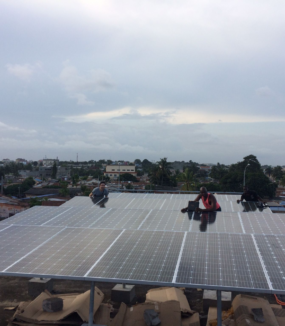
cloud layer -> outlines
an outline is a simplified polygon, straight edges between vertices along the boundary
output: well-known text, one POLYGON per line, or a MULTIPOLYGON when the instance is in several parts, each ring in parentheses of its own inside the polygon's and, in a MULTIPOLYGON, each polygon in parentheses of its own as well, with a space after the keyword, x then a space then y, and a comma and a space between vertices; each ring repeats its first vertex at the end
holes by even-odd
POLYGON ((114 1, 64 0, 60 1, 50 0, 22 2, 0 0, 1 13, 0 35, 5 51, 0 52, 0 149, 3 156, 14 158, 20 156, 36 158, 44 155, 66 159, 74 157, 74 153, 79 152, 82 159, 119 158, 133 159, 137 157, 158 160, 160 156, 188 160, 232 163, 251 153, 257 155, 263 163, 284 164, 280 150, 285 134, 285 106, 284 46, 283 37, 285 30, 283 13, 285 8, 284 1, 274 0, 270 4, 264 0, 255 1, 235 0, 230 2, 205 0, 197 1, 155 1, 133 2, 128 0, 114 1))

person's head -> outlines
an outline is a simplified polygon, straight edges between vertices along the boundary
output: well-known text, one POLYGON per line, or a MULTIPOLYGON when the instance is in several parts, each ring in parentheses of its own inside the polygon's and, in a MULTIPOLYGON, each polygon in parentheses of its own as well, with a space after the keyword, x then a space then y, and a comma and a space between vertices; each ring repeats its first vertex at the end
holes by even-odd
POLYGON ((105 188, 105 184, 106 185, 104 181, 101 181, 99 185, 100 192, 101 190, 102 192, 105 188))
POLYGON ((249 191, 249 188, 246 186, 243 187, 243 192, 246 193, 249 191))
POLYGON ((200 194, 205 198, 207 198, 208 193, 206 187, 201 187, 200 190, 200 194))

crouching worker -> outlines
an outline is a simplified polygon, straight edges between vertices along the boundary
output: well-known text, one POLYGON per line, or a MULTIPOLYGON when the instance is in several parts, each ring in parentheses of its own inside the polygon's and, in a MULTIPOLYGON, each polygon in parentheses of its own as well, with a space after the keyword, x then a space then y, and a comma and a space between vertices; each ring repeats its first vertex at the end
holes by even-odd
POLYGON ((104 181, 101 181, 99 185, 99 187, 94 188, 90 194, 89 193, 89 197, 94 198, 99 197, 103 198, 104 197, 108 197, 109 192, 108 191, 105 187, 106 185, 104 181))
MULTIPOLYGON (((201 198, 205 209, 200 208, 196 208, 195 212, 206 212, 221 211, 221 207, 213 194, 209 193, 205 187, 201 187, 200 189, 200 193, 194 201, 199 202, 201 198)), ((187 212, 188 208, 188 207, 181 209, 182 214, 183 213, 187 212)))

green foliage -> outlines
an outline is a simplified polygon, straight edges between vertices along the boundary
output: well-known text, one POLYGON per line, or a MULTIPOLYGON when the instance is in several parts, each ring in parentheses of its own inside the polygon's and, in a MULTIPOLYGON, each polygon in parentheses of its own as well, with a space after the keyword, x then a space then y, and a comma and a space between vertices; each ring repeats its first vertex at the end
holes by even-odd
POLYGON ((267 168, 266 166, 265 173, 270 177, 273 171, 273 168, 271 166, 268 166, 267 168))
POLYGON ((247 187, 252 190, 256 191, 261 197, 266 196, 270 197, 274 197, 277 186, 276 184, 271 182, 271 181, 263 172, 260 163, 254 155, 250 155, 245 157, 243 161, 232 165, 229 167, 227 174, 222 177, 220 181, 221 189, 222 191, 235 192, 243 192, 243 186, 244 172, 246 167, 245 179, 247 187))
POLYGON ((187 167, 184 172, 179 175, 178 180, 185 183, 183 190, 190 191, 195 189, 195 184, 197 180, 196 175, 192 173, 194 172, 192 171, 190 171, 187 167))
POLYGON ((149 174, 150 178, 150 180, 153 184, 165 186, 176 186, 177 182, 175 177, 171 176, 170 169, 170 164, 171 163, 167 162, 167 158, 164 158, 155 164, 153 164, 152 168, 149 174))
POLYGON ((38 166, 38 162, 37 161, 33 161, 33 163, 32 163, 34 167, 37 167, 38 166))
POLYGON ((54 164, 53 164, 51 177, 54 179, 56 178, 57 172, 57 168, 56 163, 54 160, 54 164))
POLYGON ((152 184, 147 185, 145 186, 145 190, 154 190, 155 188, 156 187, 152 184))
POLYGON ((120 177, 120 181, 127 181, 138 182, 139 180, 133 175, 129 173, 123 173, 125 174, 121 174, 120 177))
POLYGON ((32 197, 29 201, 29 203, 30 207, 37 206, 41 206, 42 204, 42 202, 39 198, 35 197, 33 199, 32 197))
POLYGON ((280 180, 280 186, 281 184, 284 188, 285 186, 285 176, 284 174, 280 180))
MULTIPOLYGON (((85 185, 81 185, 81 190, 83 193, 87 190, 87 186, 85 185)), ((89 192, 90 194, 90 191, 89 192)))
POLYGON ((193 175, 197 174, 197 173, 200 169, 199 164, 196 162, 192 162, 194 161, 190 160, 188 165, 184 167, 184 171, 187 167, 190 173, 191 171, 193 174, 193 175))
POLYGON ((69 196, 69 192, 68 188, 62 188, 59 192, 61 196, 65 197, 69 196))
POLYGON ((141 170, 137 170, 137 176, 143 176, 144 174, 145 173, 141 170))
POLYGON ((277 166, 273 168, 272 172, 272 176, 273 176, 275 180, 279 181, 283 177, 284 173, 282 170, 282 167, 281 166, 277 166))
POLYGON ((130 183, 129 183, 124 187, 127 189, 133 189, 133 185, 130 183))
POLYGON ((221 179, 227 174, 227 170, 225 166, 225 165, 218 163, 216 164, 218 165, 214 165, 211 169, 211 171, 209 175, 212 178, 216 180, 220 180, 221 179))
POLYGON ((146 159, 145 158, 142 162, 142 167, 145 172, 150 173, 150 172, 152 169, 154 165, 153 163, 146 159))
POLYGON ((30 189, 35 183, 35 182, 32 177, 28 177, 20 184, 11 185, 5 188, 4 189, 4 193, 5 195, 18 196, 20 192, 20 194, 22 194, 26 191, 30 189), (20 191, 19 190, 20 187, 20 191))
POLYGON ((136 164, 141 164, 142 163, 140 159, 135 159, 134 162, 136 164))
POLYGON ((78 174, 74 174, 73 176, 72 174, 72 185, 74 186, 78 183, 79 179, 79 175, 78 174))

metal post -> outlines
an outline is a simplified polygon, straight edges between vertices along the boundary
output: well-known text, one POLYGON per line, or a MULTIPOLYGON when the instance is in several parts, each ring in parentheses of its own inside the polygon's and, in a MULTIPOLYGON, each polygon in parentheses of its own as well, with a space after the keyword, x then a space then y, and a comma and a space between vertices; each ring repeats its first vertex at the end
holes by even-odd
POLYGON ((248 165, 245 167, 244 174, 243 186, 245 186, 245 175, 246 169, 250 164, 246 164, 248 165))
POLYGON ((93 317, 94 301, 94 293, 95 283, 93 282, 91 282, 90 297, 90 302, 89 313, 89 317, 88 326, 93 326, 93 317))
POLYGON ((126 284, 124 282, 122 285, 124 289, 126 288, 126 284))
POLYGON ((222 305, 221 294, 221 290, 217 290, 217 324, 218 326, 222 326, 222 305))

